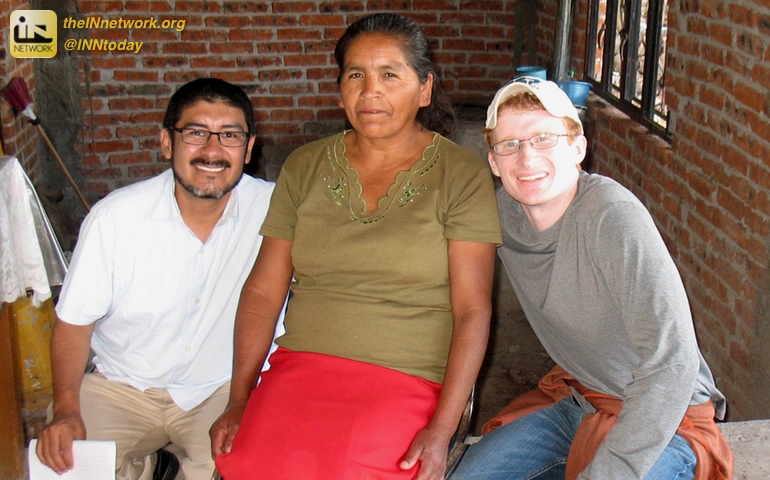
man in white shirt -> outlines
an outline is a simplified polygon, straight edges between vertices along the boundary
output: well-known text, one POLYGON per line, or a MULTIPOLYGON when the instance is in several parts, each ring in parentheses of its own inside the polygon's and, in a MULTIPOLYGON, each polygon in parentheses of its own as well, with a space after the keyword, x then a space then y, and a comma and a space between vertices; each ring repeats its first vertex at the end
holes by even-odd
POLYGON ((208 430, 227 404, 230 386, 234 318, 241 287, 254 262, 263 238, 258 233, 268 208, 274 184, 242 175, 256 138, 252 106, 243 90, 220 79, 197 79, 181 87, 170 99, 159 138, 163 154, 171 163, 171 169, 151 179, 117 190, 95 205, 85 220, 57 306, 57 320, 52 339, 52 356, 54 389, 53 420, 40 435, 36 451, 42 462, 61 474, 73 468, 72 441, 81 439, 117 441, 117 479, 151 479, 155 452, 171 441, 184 452, 181 467, 187 480, 210 480, 214 468, 208 430), (84 374, 91 347, 95 353, 96 372, 84 374))

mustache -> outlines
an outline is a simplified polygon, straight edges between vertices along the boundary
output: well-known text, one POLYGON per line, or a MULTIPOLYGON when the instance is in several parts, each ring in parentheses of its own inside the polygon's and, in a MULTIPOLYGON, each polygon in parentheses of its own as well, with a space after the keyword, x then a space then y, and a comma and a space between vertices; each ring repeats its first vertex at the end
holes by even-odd
POLYGON ((190 161, 190 165, 201 165, 209 167, 218 167, 231 168, 231 162, 222 159, 216 160, 208 160, 201 158, 196 158, 190 161))

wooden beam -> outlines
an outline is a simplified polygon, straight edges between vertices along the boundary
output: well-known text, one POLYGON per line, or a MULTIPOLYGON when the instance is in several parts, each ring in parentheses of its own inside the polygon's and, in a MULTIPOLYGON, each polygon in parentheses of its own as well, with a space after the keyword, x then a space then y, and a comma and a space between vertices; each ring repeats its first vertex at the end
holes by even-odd
POLYGON ((3 427, 0 436, 0 478, 11 480, 22 480, 26 476, 25 447, 21 406, 21 392, 19 378, 16 365, 16 352, 11 304, 3 303, 0 313, 0 423, 3 427))

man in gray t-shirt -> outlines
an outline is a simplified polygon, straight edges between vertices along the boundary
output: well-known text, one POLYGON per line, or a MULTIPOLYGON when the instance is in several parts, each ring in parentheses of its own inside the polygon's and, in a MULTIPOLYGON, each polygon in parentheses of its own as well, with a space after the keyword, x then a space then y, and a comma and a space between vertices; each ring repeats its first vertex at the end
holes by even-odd
POLYGON ((490 147, 489 164, 504 186, 497 193, 504 243, 498 252, 530 324, 557 367, 541 383, 541 388, 516 402, 491 427, 497 427, 468 449, 452 480, 536 478, 622 479, 639 478, 691 478, 713 472, 715 478, 731 478, 732 455, 713 420, 724 416, 725 402, 697 345, 688 302, 682 281, 649 213, 632 193, 609 178, 584 172, 580 167, 587 145, 578 113, 565 93, 553 82, 521 76, 498 91, 488 111, 486 135, 490 147))

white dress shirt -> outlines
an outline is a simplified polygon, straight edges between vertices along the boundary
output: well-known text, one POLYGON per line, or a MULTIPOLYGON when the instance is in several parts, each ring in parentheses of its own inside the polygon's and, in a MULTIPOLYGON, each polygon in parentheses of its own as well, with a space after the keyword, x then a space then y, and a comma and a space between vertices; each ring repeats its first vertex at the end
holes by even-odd
MULTIPOLYGON (((267 212, 274 184, 245 175, 233 190, 222 216, 204 244, 184 223, 174 196, 175 181, 169 169, 157 177, 117 190, 96 204, 84 221, 57 307, 60 320, 76 325, 95 324, 91 345, 96 355, 94 362, 98 370, 110 380, 128 384, 142 391, 154 387, 167 389, 177 405, 186 411, 195 407, 231 377, 234 320, 241 288, 255 261, 262 239, 258 233, 267 212)), ((282 317, 276 329, 277 334, 282 333, 282 317)))

